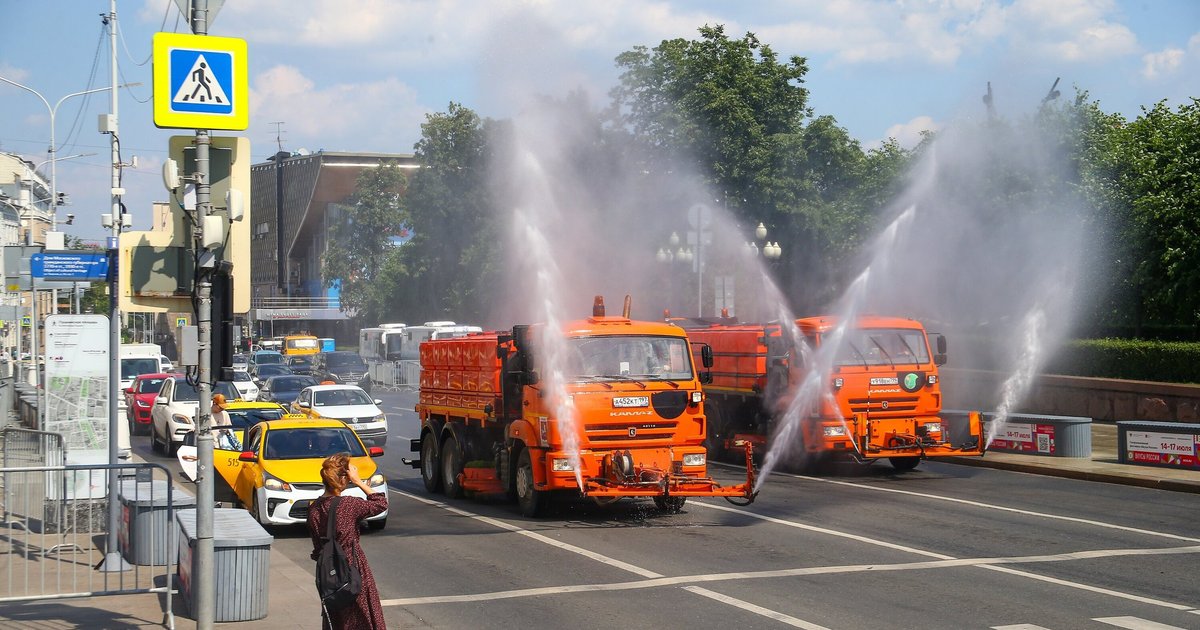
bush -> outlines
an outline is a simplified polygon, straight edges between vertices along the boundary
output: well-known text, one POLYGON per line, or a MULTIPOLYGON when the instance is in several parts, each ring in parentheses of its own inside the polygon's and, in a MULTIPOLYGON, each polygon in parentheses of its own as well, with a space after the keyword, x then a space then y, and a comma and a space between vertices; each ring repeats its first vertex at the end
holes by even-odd
POLYGON ((1066 343, 1045 368, 1044 373, 1078 376, 1181 383, 1200 383, 1200 343, 1114 339, 1088 339, 1066 343))

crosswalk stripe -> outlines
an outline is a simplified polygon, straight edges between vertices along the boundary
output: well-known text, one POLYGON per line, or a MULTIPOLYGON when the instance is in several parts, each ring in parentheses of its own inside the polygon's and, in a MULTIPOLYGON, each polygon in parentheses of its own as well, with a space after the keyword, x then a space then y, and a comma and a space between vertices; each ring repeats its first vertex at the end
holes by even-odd
POLYGON ((1092 620, 1102 623, 1130 630, 1186 630, 1175 626, 1168 625, 1129 616, 1123 616, 1119 617, 1113 617, 1095 618, 1092 620))

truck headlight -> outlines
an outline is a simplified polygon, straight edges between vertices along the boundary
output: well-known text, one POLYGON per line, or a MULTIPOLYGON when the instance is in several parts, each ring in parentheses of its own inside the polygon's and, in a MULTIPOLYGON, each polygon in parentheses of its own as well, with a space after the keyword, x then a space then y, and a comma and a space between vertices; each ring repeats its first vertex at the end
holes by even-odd
POLYGON ((940 433, 942 430, 942 426, 940 422, 930 422, 923 425, 927 432, 934 433, 940 433))
POLYGON ((828 426, 823 428, 823 435, 826 437, 844 437, 847 435, 846 428, 842 426, 828 426))
POLYGON ((691 397, 691 402, 695 404, 702 402, 703 397, 703 393, 698 390, 692 392, 691 397))
POLYGON ((692 453, 690 454, 684 454, 682 462, 683 466, 688 467, 704 466, 706 461, 706 455, 703 453, 692 453))
POLYGON ((566 472, 573 471, 574 469, 569 458, 554 458, 552 464, 552 472, 566 472))
POLYGON ((287 482, 271 477, 265 477, 263 485, 265 489, 276 491, 291 491, 292 487, 287 482))
POLYGON ((367 482, 367 486, 374 487, 379 486, 385 484, 385 477, 381 473, 377 473, 372 475, 367 482))
POLYGON ((839 389, 844 386, 844 379, 841 377, 837 377, 833 379, 833 384, 834 388, 839 389))

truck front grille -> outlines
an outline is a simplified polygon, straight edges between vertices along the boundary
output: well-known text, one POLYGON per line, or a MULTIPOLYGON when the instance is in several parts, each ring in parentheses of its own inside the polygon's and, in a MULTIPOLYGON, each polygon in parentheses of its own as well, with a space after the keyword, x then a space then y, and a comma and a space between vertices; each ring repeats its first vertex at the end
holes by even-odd
POLYGON ((659 440, 670 439, 675 433, 678 423, 674 421, 646 421, 642 422, 627 422, 585 425, 586 438, 592 442, 608 442, 638 440, 659 440))
POLYGON ((904 415, 911 415, 917 408, 919 397, 915 396, 880 396, 868 398, 852 398, 848 400, 850 407, 851 413, 869 413, 875 415, 894 413, 904 415))

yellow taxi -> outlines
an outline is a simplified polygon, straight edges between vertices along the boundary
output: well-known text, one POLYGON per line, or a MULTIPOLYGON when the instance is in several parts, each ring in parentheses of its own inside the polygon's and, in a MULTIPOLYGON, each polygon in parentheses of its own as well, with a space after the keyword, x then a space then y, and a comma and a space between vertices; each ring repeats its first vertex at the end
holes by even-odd
MULTIPOLYGON (((347 453, 372 491, 387 494, 386 481, 371 458, 384 455, 381 447, 366 447, 356 434, 342 421, 334 420, 285 418, 256 423, 248 428, 240 451, 220 449, 214 452, 214 466, 232 489, 239 500, 259 522, 265 525, 297 524, 306 522, 309 504, 325 492, 319 471, 325 458, 336 453, 347 453)), ((387 510, 367 520, 367 524, 374 529, 384 528, 388 514, 387 510)), ((361 490, 351 487, 344 491, 344 495, 365 498, 361 490)))

